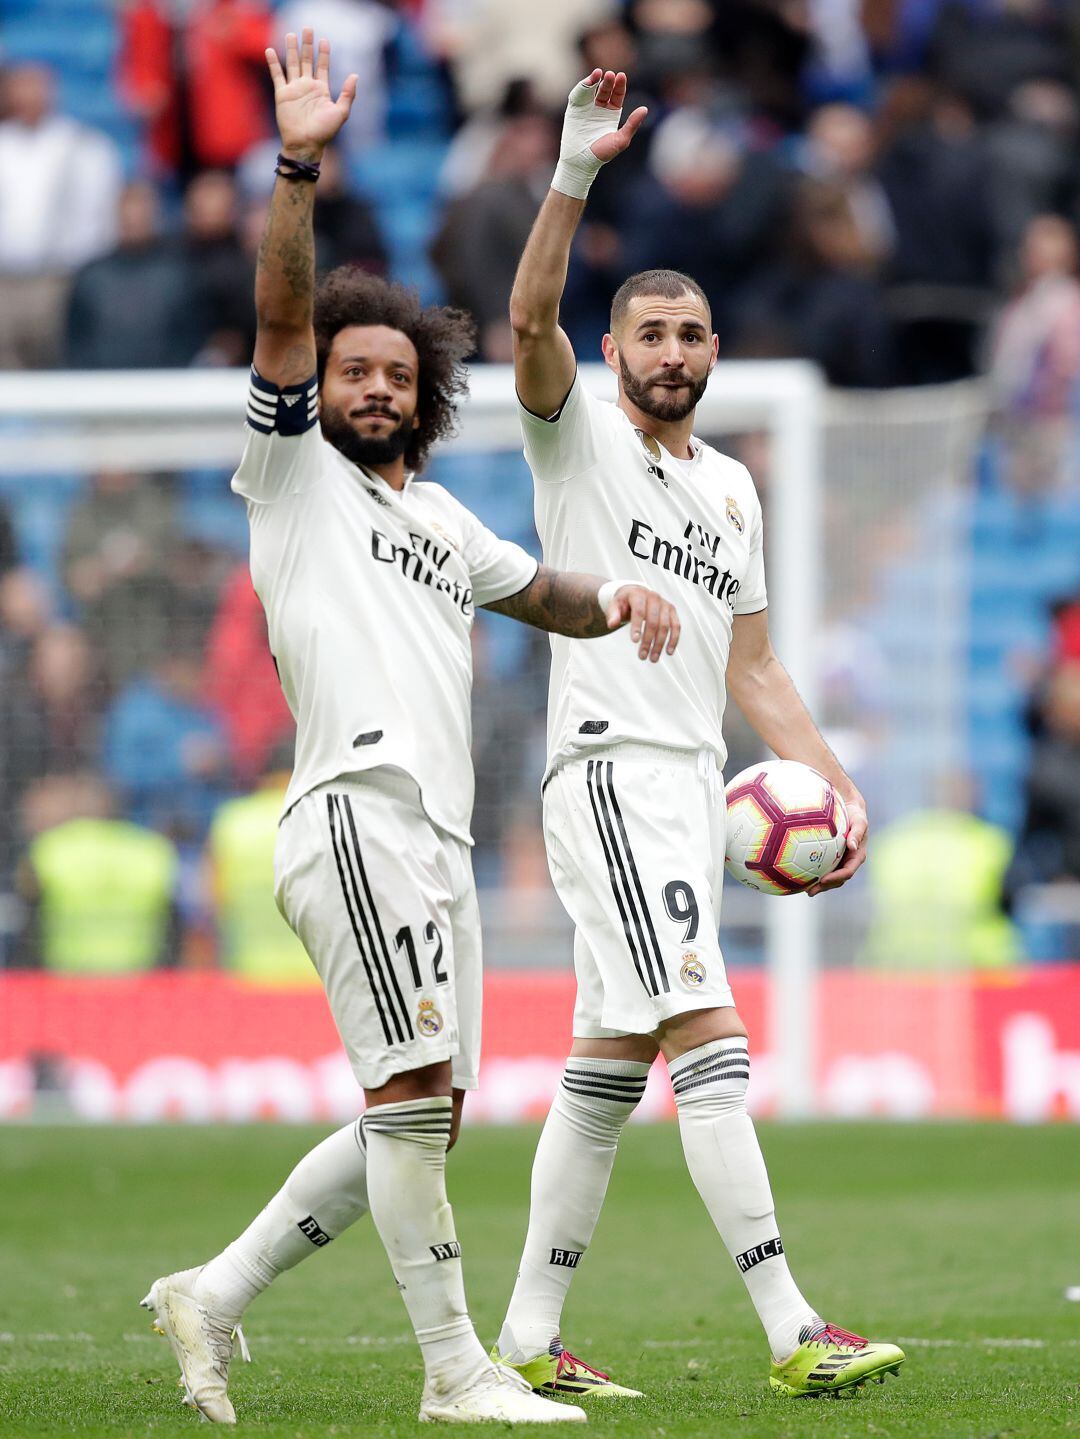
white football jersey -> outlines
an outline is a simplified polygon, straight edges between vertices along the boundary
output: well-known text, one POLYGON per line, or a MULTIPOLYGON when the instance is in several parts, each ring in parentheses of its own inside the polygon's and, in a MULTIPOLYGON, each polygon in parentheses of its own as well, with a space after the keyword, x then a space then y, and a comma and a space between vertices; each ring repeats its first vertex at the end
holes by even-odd
POLYGON ((624 631, 584 643, 553 636, 548 718, 549 766, 584 748, 629 740, 691 749, 712 748, 721 767, 727 755, 722 730, 733 616, 766 608, 761 506, 746 467, 694 438, 692 459, 673 458, 655 439, 636 429, 621 408, 590 395, 578 376, 559 414, 546 421, 519 406, 526 458, 534 476, 536 521, 547 565, 640 582, 676 605, 683 628, 678 649, 655 664, 641 661, 624 631))
POLYGON ((314 786, 378 766, 391 766, 414 779, 430 820, 468 843, 474 788, 471 754, 471 630, 476 607, 515 594, 534 579, 538 563, 518 546, 499 539, 440 485, 408 479, 402 492, 351 462, 323 438, 317 423, 317 380, 279 389, 253 372, 248 404, 246 448, 231 487, 248 502, 251 577, 267 616, 269 639, 284 693, 298 728, 294 773, 285 798, 285 813, 314 786))

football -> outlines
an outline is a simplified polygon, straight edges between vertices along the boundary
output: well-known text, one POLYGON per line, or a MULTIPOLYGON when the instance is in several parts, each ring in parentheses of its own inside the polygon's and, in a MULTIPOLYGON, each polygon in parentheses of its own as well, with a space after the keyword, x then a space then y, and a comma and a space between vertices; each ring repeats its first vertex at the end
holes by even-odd
POLYGON ((844 854, 848 830, 846 808, 830 782, 811 767, 794 761, 770 760, 745 768, 726 785, 727 816, 726 871, 739 882, 766 894, 786 895, 802 892, 833 870, 844 854))

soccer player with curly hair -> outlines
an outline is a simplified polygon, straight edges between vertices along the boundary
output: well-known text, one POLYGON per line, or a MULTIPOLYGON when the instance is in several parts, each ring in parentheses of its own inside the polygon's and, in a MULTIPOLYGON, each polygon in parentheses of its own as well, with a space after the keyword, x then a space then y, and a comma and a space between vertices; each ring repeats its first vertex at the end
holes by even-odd
POLYGON ((479 914, 469 855, 473 776, 470 754, 471 628, 478 605, 561 635, 595 639, 627 624, 637 656, 654 663, 679 640, 675 608, 645 586, 550 570, 495 535, 441 486, 416 478, 433 445, 452 432, 473 344, 473 324, 460 310, 421 307, 413 293, 356 271, 336 270, 315 289, 312 214, 320 157, 347 118, 357 86, 351 75, 335 102, 329 87, 329 44, 288 35, 284 65, 268 50, 282 149, 256 273, 257 338, 248 400, 246 447, 231 486, 248 504, 251 569, 285 696, 297 722, 296 758, 274 856, 276 903, 313 960, 366 1103, 365 1113, 310 1152, 244 1233, 208 1263, 157 1279, 145 1300, 180 1363, 187 1400, 212 1422, 236 1422, 226 1384, 243 1310, 281 1273, 325 1246, 368 1211, 383 1243, 422 1351, 425 1373, 421 1420, 551 1422, 585 1417, 535 1395, 518 1375, 492 1361, 479 1343, 466 1308, 461 1256, 444 1182, 446 1155, 459 1123, 463 1091, 478 1084, 481 982, 479 914))

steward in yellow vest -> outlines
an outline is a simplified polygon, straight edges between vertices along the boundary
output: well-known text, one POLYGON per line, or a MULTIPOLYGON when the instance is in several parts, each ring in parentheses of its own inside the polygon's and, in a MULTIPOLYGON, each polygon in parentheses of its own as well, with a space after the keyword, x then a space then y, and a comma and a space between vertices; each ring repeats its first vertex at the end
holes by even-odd
POLYGON ((208 849, 220 942, 221 968, 250 979, 275 984, 318 983, 318 976, 303 947, 279 912, 274 899, 273 852, 287 784, 285 777, 273 773, 255 793, 223 803, 216 811, 210 827, 208 849))
POLYGON ((164 836, 122 820, 104 817, 80 817, 64 821, 39 833, 30 843, 23 868, 23 888, 33 908, 36 923, 30 961, 56 973, 97 975, 135 973, 174 961, 173 900, 179 861, 174 846, 164 836))
POLYGON ((1002 969, 1019 959, 1018 933, 1001 908, 1002 883, 1012 852, 1012 840, 1005 831, 978 816, 958 810, 927 809, 896 820, 872 838, 867 869, 875 909, 867 944, 869 962, 882 969, 927 970, 1002 969))

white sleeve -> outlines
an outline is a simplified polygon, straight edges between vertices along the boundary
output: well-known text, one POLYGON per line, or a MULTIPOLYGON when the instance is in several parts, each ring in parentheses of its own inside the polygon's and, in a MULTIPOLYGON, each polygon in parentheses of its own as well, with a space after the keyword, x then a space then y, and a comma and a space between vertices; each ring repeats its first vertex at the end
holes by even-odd
POLYGON ((503 599, 517 593, 533 581, 539 568, 537 560, 515 543, 499 538, 469 511, 465 511, 465 539, 463 555, 470 574, 474 604, 478 607, 503 599))
POLYGON ((763 523, 760 503, 755 503, 750 522, 750 555, 746 573, 739 590, 734 608, 735 614, 752 614, 764 610, 768 604, 763 553, 763 523))
POLYGON ((588 392, 581 382, 579 374, 575 374, 573 384, 559 411, 548 419, 530 412, 518 399, 518 409, 524 444, 524 453, 535 480, 543 482, 564 481, 582 473, 596 463, 604 448, 603 437, 604 414, 601 403, 588 392))
POLYGON ((318 424, 318 392, 316 375, 299 385, 278 387, 263 378, 252 367, 246 418, 246 444, 239 466, 231 481, 231 489, 249 501, 267 503, 301 491, 314 483, 320 473, 322 437, 318 424))

